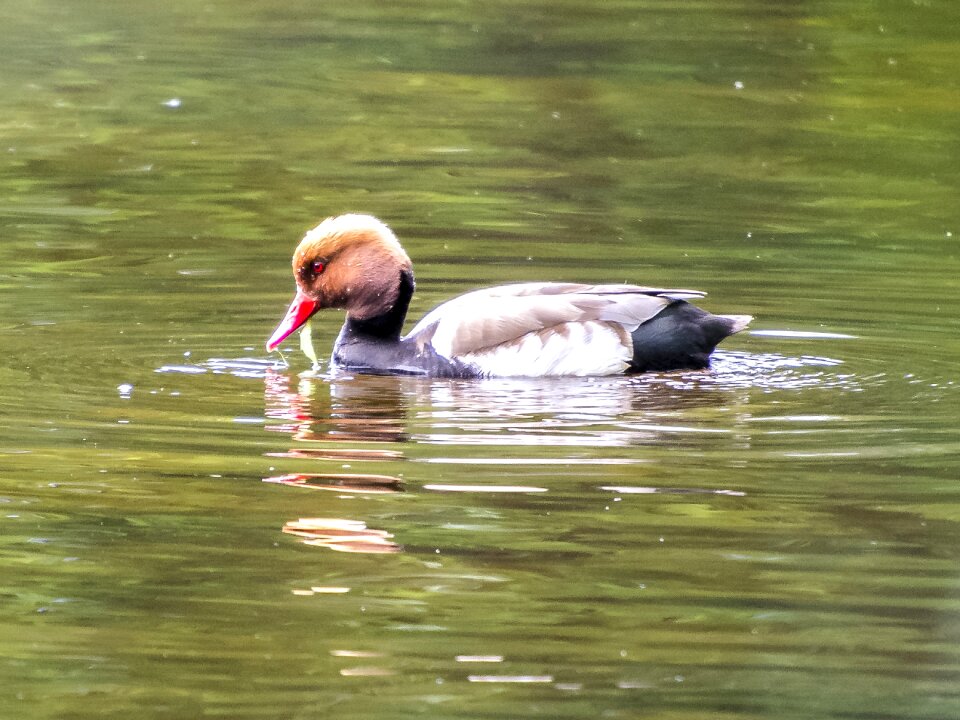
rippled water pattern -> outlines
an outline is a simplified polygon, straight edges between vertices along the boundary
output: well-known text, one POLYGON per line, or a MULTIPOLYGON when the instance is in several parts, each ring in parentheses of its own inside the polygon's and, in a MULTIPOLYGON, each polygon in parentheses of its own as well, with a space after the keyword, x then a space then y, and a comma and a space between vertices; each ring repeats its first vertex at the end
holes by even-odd
MULTIPOLYGON (((453 3, 63 2, 12 0, 0 8, 0 718, 561 718, 937 720, 960 717, 960 461, 957 127, 960 7, 947 2, 453 3), (370 211, 392 225, 415 262, 418 284, 410 321, 454 294, 492 283, 534 280, 635 283, 704 289, 707 310, 755 315, 751 329, 725 341, 710 370, 587 379, 439 381, 312 372, 293 341, 271 357, 261 349, 293 294, 288 257, 302 233, 326 214, 370 211)), ((313 337, 324 362, 343 317, 335 311, 315 317, 313 337)))

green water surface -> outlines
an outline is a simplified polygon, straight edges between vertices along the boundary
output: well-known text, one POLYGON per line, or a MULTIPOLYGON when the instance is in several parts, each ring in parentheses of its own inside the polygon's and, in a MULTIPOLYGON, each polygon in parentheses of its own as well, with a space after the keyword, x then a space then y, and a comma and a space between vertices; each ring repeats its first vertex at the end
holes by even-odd
MULTIPOLYGON (((960 259, 960 39, 960 5, 947 0, 620 2, 408 2, 7 0, 0 14, 0 718, 364 718, 938 719, 960 717, 960 259), (726 341, 710 372, 583 380, 450 382, 401 378, 300 376, 310 363, 287 341, 284 362, 262 349, 294 292, 288 257, 302 233, 325 216, 348 211, 374 213, 392 225, 417 265, 414 317, 459 291, 521 279, 626 282, 708 290, 707 310, 755 315, 752 331, 726 341)), ((343 317, 333 310, 314 320, 317 348, 326 356, 343 317)))

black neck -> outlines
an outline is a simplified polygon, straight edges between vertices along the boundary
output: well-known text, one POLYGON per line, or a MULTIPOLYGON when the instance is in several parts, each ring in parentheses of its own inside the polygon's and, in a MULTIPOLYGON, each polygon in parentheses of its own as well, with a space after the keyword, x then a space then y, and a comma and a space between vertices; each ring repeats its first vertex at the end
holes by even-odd
POLYGON ((399 340, 405 318, 415 286, 412 270, 404 269, 400 274, 398 292, 396 301, 390 309, 380 315, 362 320, 357 319, 348 315, 341 336, 362 335, 375 337, 381 339, 394 341, 399 340))

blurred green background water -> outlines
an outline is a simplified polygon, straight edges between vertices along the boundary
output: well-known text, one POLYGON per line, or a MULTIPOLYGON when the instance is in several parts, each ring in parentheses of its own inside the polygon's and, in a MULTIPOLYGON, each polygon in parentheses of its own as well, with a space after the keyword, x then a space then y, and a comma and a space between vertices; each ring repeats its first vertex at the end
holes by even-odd
MULTIPOLYGON (((352 2, 64 2, 9 0, 0 10, 0 717, 23 718, 220 717, 241 718, 942 718, 960 716, 960 449, 958 371, 960 8, 951 2, 352 2), (347 211, 376 213, 394 228, 415 261, 419 285, 413 316, 458 292, 493 282, 534 279, 627 282, 706 289, 708 310, 755 314, 754 333, 727 340, 711 372, 586 381, 448 383, 384 378, 298 378, 308 363, 294 352, 283 370, 261 350, 293 292, 288 258, 301 233, 325 216, 347 211), (312 546, 282 528, 298 518, 315 518, 312 546)), ((332 312, 314 321, 317 348, 329 347, 343 318, 332 312)))

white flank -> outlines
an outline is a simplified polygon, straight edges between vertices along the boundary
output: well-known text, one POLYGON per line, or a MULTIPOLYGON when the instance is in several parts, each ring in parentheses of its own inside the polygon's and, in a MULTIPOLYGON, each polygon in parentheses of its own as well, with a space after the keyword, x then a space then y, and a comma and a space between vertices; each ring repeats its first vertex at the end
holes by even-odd
POLYGON ((647 292, 691 293, 695 291, 645 289, 635 286, 593 286, 557 283, 527 283, 501 286, 470 292, 438 306, 417 323, 407 336, 429 342, 441 356, 458 357, 468 354, 485 352, 492 347, 519 340, 528 333, 544 332, 567 323, 586 323, 594 321, 616 323, 631 332, 644 322, 652 318, 672 301, 647 292))
POLYGON ((566 323, 534 333, 530 333, 514 340, 460 356, 456 359, 475 365, 484 375, 494 377, 590 376, 619 374, 625 371, 632 356, 632 344, 626 331, 616 323, 596 321, 566 323))

